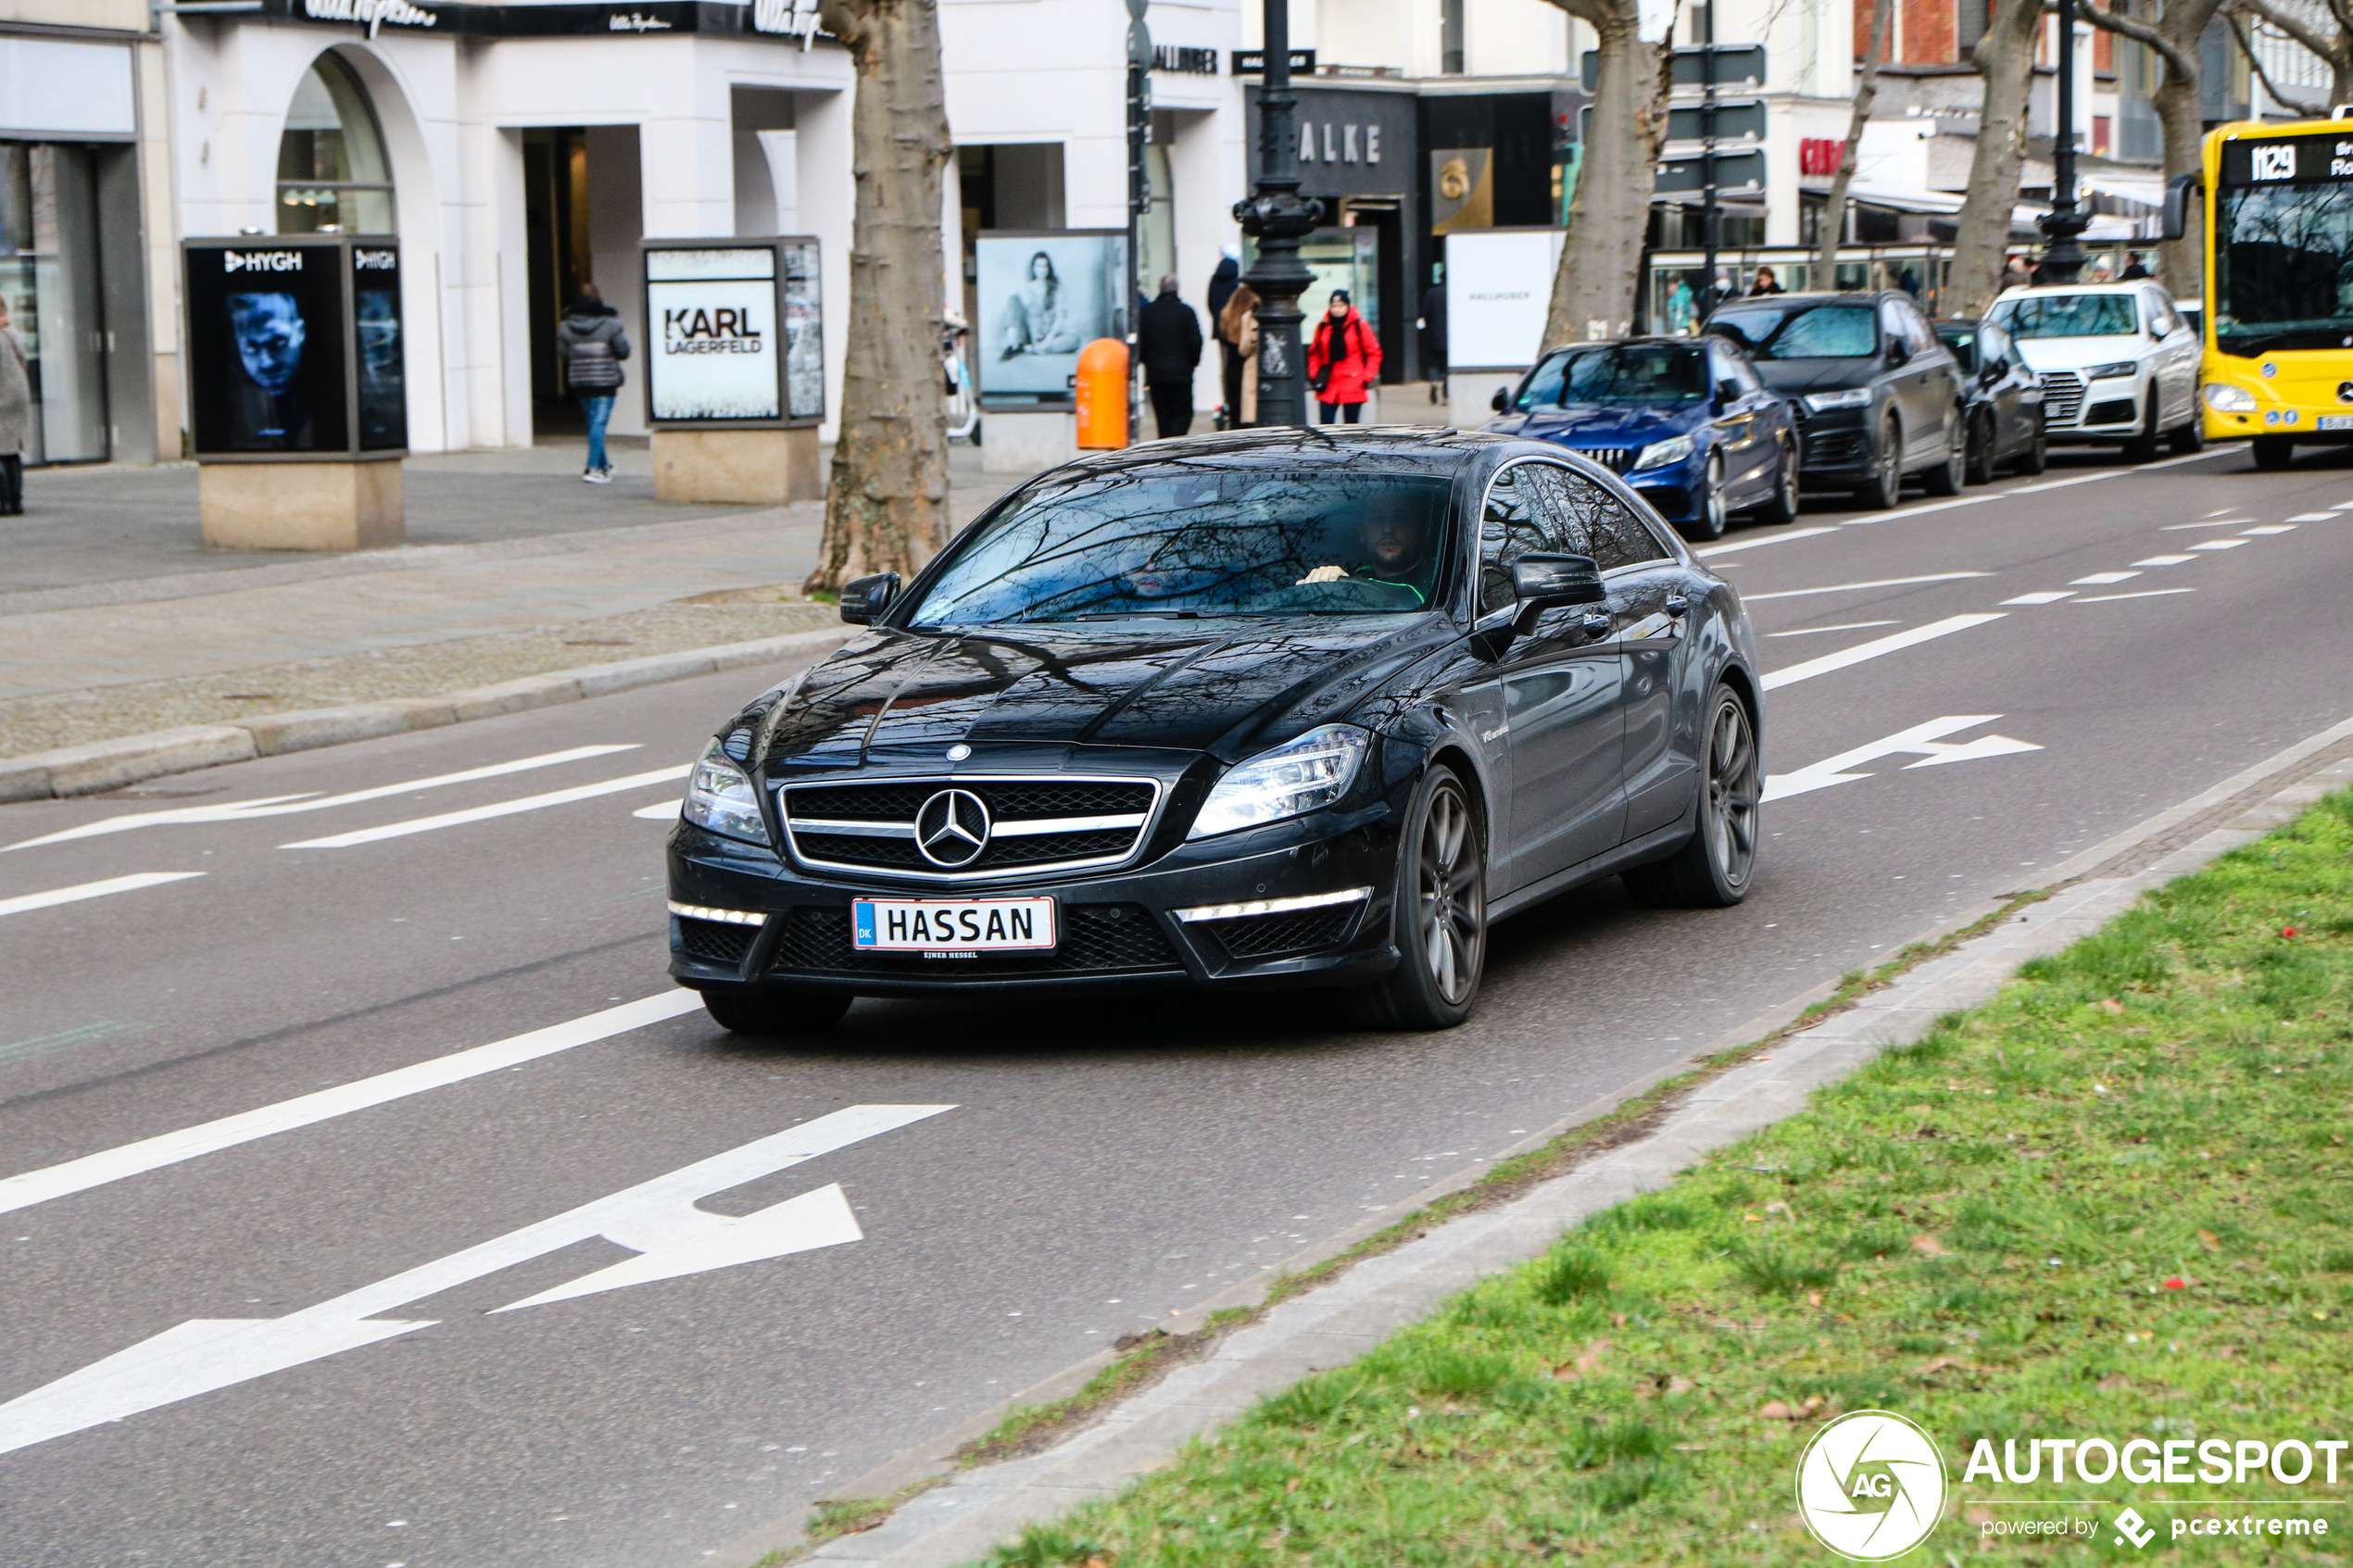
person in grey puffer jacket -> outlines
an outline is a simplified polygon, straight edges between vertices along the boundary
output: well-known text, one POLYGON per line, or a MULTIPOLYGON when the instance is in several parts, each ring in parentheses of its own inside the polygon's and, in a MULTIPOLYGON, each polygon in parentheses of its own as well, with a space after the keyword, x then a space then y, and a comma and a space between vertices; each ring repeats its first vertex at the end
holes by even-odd
POLYGON ((583 406, 588 420, 588 462, 582 477, 589 483, 610 483, 612 470, 606 453, 605 433, 618 390, 626 381, 621 363, 630 356, 631 348, 616 311, 603 302, 594 283, 589 283, 567 308, 556 335, 559 353, 566 367, 569 385, 583 406))
POLYGON ((0 516, 22 516, 22 453, 31 435, 32 405, 27 360, 20 342, 12 330, 8 307, 5 299, 0 299, 0 516))

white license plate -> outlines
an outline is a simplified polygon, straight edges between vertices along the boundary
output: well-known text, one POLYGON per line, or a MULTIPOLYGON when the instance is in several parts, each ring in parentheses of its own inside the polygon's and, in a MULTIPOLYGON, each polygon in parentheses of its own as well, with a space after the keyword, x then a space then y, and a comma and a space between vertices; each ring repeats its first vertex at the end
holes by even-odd
POLYGON ((2317 418, 2318 428, 2322 431, 2353 431, 2353 415, 2322 415, 2317 418))
POLYGON ((1057 942, 1055 900, 1049 897, 966 900, 859 899, 853 901, 853 945, 858 950, 915 952, 930 957, 954 959, 988 952, 1051 950, 1057 942))

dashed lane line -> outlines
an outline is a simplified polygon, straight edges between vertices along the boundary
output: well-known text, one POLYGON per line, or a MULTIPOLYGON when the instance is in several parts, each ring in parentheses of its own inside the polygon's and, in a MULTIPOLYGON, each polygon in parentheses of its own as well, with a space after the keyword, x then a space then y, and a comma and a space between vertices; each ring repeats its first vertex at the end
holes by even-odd
POLYGON ((203 872, 135 873, 37 893, 0 899, 0 916, 20 913, 203 876, 203 872))
POLYGON ((1767 633, 1768 637, 1787 637, 1868 629, 1900 624, 1896 620, 1879 620, 1862 622, 1794 629, 1767 633))
POLYGON ((2138 591, 2123 594, 2081 597, 2074 602, 2081 604, 2093 604, 2117 602, 2124 600, 2193 593, 2198 590, 2192 587, 2178 587, 2138 591))
POLYGON ((1857 582, 1743 596, 1743 602, 1751 603, 1798 596, 1988 577, 1995 573, 1981 571, 1956 571, 1932 574, 1857 582))
POLYGON ((1765 675, 1761 684, 1770 690, 1839 671, 1882 656, 2006 618, 2001 613, 1979 613, 1957 616, 1877 639, 1765 675))
POLYGON ((286 849, 336 848, 354 847, 575 802, 685 778, 692 770, 693 763, 685 763, 625 777, 447 813, 283 845, 286 849))

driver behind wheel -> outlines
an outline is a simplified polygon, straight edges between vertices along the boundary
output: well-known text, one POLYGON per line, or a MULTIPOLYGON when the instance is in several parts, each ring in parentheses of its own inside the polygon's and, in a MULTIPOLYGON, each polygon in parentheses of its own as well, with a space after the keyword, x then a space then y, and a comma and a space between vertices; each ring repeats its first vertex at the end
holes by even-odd
POLYGON ((1373 491, 1361 505, 1356 541, 1364 555, 1353 568, 1334 564, 1319 565, 1300 580, 1299 584, 1345 581, 1384 584, 1411 594, 1416 606, 1427 601, 1418 582, 1426 576, 1429 526, 1426 506, 1401 487, 1384 486, 1373 491))

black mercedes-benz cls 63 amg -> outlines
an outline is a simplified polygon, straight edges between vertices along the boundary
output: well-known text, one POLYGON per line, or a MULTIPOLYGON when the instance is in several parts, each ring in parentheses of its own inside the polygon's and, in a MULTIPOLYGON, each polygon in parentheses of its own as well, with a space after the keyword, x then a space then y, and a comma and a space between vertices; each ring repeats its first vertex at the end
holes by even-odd
POLYGON ((727 720, 697 767, 669 851, 672 972, 731 1031, 784 1035, 830 1026, 857 996, 952 996, 978 990, 1344 987, 1373 1027, 1448 1028, 1473 1010, 1492 921, 1612 873, 1645 903, 1727 907, 1748 891, 1759 840, 1761 694, 1753 633, 1738 599, 1617 476, 1557 446, 1497 435, 1370 428, 1231 432, 1085 458, 1041 474, 998 501, 909 583, 888 573, 848 584, 841 613, 864 633, 727 720))

